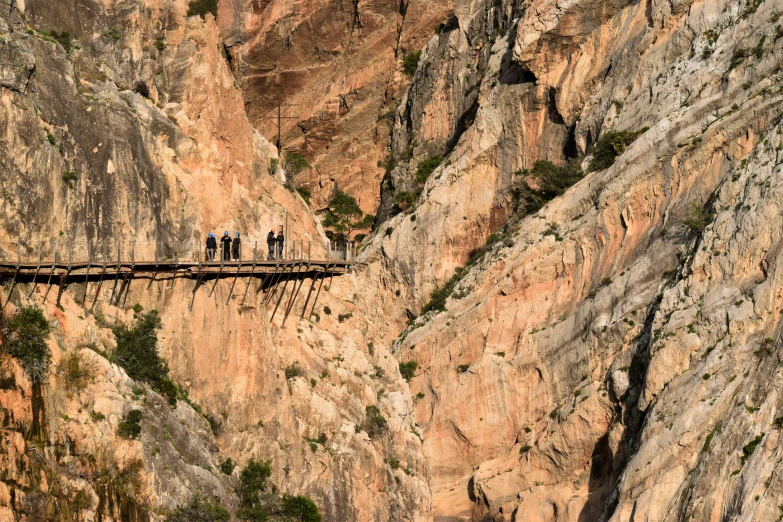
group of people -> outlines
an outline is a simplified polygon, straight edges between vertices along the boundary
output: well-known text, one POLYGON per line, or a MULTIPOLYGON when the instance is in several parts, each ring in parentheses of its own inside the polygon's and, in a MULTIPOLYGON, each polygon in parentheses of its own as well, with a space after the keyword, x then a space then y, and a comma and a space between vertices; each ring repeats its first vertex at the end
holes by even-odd
MULTIPOLYGON (((232 241, 228 231, 225 231, 220 241, 221 245, 223 261, 241 261, 241 241, 238 231, 232 241)), ((282 259, 285 239, 282 226, 280 227, 276 236, 274 228, 267 234, 268 256, 268 260, 282 259)), ((216 236, 210 232, 206 241, 206 261, 215 261, 218 246, 216 236)))
MULTIPOLYGON (((241 242, 240 235, 237 231, 233 240, 230 236, 228 231, 225 231, 220 241, 222 250, 222 260, 227 261, 239 261, 241 258, 241 242)), ((206 241, 206 261, 214 261, 218 246, 216 236, 210 232, 206 241)))

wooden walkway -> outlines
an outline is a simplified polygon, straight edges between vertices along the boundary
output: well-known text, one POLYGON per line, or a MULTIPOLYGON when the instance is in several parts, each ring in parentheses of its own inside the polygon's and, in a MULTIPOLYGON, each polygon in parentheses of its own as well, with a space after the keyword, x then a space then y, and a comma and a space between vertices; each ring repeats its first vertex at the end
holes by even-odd
POLYGON ((239 280, 243 279, 239 289, 242 293, 241 307, 244 303, 252 285, 256 294, 264 292, 263 304, 276 303, 269 322, 280 309, 284 314, 282 326, 292 311, 298 295, 309 278, 307 297, 301 311, 300 318, 304 318, 312 297, 311 316, 314 311, 316 303, 325 279, 345 274, 353 265, 353 261, 341 261, 293 259, 289 260, 250 260, 239 262, 208 262, 167 260, 153 262, 125 260, 119 262, 93 263, 88 261, 67 263, 41 260, 35 263, 0 261, 0 283, 11 283, 9 299, 18 283, 32 283, 29 293, 31 297, 36 284, 46 284, 45 302, 53 285, 58 285, 56 301, 59 306, 63 291, 69 284, 78 283, 85 284, 81 302, 87 308, 89 283, 97 283, 90 308, 94 308, 104 284, 112 287, 109 303, 115 306, 124 306, 131 283, 135 280, 145 280, 148 289, 156 281, 184 278, 196 280, 188 310, 191 310, 198 290, 206 284, 209 288, 209 296, 213 296, 218 279, 232 279, 228 303, 239 280), (290 282, 289 297, 283 300, 290 282))

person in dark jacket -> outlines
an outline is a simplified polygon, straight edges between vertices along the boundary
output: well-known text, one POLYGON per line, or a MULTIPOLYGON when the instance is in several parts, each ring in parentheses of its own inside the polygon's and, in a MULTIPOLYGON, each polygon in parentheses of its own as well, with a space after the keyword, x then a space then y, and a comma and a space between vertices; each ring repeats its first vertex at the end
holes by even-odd
POLYGON ((214 235, 210 232, 206 241, 206 255, 207 261, 214 261, 217 248, 217 242, 214 235))
POLYGON ((241 244, 240 235, 237 231, 233 240, 232 245, 232 261, 240 261, 241 244))
POLYGON ((283 259, 284 243, 285 240, 282 226, 280 228, 279 232, 276 238, 277 248, 277 259, 283 259))
POLYGON ((230 253, 232 240, 231 239, 228 231, 225 231, 223 237, 221 238, 222 258, 225 262, 230 260, 230 253))
POLYGON ((268 260, 275 260, 275 252, 276 242, 275 237, 274 230, 270 230, 267 236, 268 256, 268 260))

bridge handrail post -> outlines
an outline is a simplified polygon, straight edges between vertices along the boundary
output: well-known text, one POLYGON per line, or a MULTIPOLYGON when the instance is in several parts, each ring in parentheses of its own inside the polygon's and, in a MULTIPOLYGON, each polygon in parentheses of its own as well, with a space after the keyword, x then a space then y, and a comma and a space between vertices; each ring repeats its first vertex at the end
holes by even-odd
POLYGON ((17 243, 17 270, 19 270, 21 266, 21 248, 20 241, 18 238, 17 243))

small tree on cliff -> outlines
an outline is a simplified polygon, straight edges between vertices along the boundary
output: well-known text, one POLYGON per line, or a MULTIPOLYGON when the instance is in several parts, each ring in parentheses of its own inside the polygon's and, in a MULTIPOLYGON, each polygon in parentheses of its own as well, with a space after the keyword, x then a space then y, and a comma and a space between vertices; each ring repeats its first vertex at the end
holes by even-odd
POLYGON ((364 214, 354 197, 338 189, 335 194, 329 202, 327 213, 323 221, 323 225, 329 229, 326 234, 332 241, 346 241, 352 230, 363 229, 371 227, 374 220, 374 216, 369 214, 364 214))

